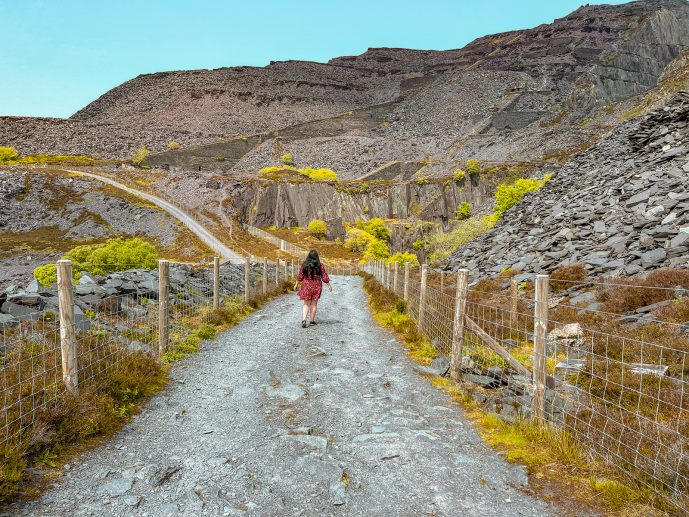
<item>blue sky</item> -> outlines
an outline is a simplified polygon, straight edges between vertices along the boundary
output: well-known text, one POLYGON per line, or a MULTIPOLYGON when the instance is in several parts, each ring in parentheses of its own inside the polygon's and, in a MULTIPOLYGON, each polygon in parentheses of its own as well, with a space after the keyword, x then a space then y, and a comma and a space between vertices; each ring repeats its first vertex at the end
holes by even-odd
MULTIPOLYGON (((140 74, 168 70, 210 68, 243 65, 264 66, 272 60, 293 59, 323 61, 342 55, 356 55, 371 47, 401 47, 425 49, 444 49, 459 48, 479 36, 514 29, 529 28, 565 15, 583 4, 582 0, 351 0, 341 1, 253 0, 0 0, 3 19, 0 39, 0 115, 48 116, 63 117, 69 116, 111 88, 140 74)), ((609 0, 608 3, 624 3, 620 0, 609 0)))

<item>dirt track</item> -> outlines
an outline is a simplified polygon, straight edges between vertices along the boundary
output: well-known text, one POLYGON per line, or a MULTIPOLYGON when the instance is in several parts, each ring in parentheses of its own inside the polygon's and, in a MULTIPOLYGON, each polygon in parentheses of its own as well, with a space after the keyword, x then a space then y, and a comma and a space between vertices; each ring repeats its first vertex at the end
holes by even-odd
POLYGON ((321 306, 322 324, 304 330, 299 326, 299 301, 294 295, 277 299, 173 369, 171 386, 153 399, 134 420, 110 442, 72 464, 59 484, 34 503, 13 510, 18 514, 45 515, 410 515, 532 516, 554 514, 558 511, 518 490, 528 482, 523 467, 508 464, 484 443, 446 396, 417 373, 395 338, 372 322, 359 277, 334 277, 334 294, 325 293, 321 306))

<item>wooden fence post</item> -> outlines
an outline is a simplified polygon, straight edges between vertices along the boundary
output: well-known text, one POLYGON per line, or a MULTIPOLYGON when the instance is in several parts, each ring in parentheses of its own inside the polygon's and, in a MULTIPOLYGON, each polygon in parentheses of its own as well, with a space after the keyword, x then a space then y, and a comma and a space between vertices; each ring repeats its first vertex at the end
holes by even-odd
POLYGON ((405 262, 404 281, 403 298, 406 303, 408 300, 408 289, 409 285, 410 267, 410 262, 405 262))
POLYGON ((398 262, 394 262, 393 281, 393 290, 396 295, 398 291, 398 262))
POLYGON ((245 302, 248 302, 249 298, 250 280, 250 259, 246 256, 244 267, 244 282, 245 302))
POLYGON ((163 355, 167 349, 169 341, 169 262, 166 260, 159 260, 159 282, 158 305, 158 312, 159 316, 158 321, 158 356, 161 360, 163 355))
POLYGON ((391 288, 391 264, 388 262, 386 262, 386 287, 389 291, 391 288))
POLYGON ((264 296, 267 292, 268 274, 268 261, 267 257, 263 257, 263 267, 262 288, 264 296))
POLYGON ((279 285, 279 277, 280 259, 278 258, 276 258, 276 262, 275 267, 276 267, 275 274, 275 282, 276 286, 279 285))
POLYGON ((419 330, 423 331, 424 327, 425 314, 426 304, 426 295, 428 268, 427 264, 423 264, 421 268, 420 294, 419 305, 419 309, 418 324, 419 330))
POLYGON ((532 413, 534 418, 539 421, 543 421, 545 417, 546 362, 546 348, 548 317, 549 275, 537 275, 535 289, 534 324, 534 363, 533 372, 534 392, 532 406, 532 413))
POLYGON ((442 294, 444 291, 444 271, 441 271, 440 274, 440 290, 442 294))
POLYGON ((519 295, 518 284, 515 278, 511 278, 510 295, 510 299, 511 303, 510 312, 510 320, 511 326, 515 324, 517 320, 517 316, 519 295))
POLYGON ((289 279, 288 274, 288 263, 286 258, 284 261, 284 280, 286 281, 289 279))
POLYGON ((219 273, 219 257, 214 257, 214 262, 213 273, 214 277, 213 290, 213 308, 218 310, 219 306, 219 286, 220 282, 219 273))
POLYGON ((295 270, 294 259, 291 259, 291 278, 294 279, 295 277, 295 270))
POLYGON ((57 275, 60 333, 61 354, 62 360, 63 380, 67 390, 73 393, 77 391, 78 383, 77 346, 74 322, 74 307, 72 277, 72 262, 69 260, 59 260, 57 263, 57 275))
POLYGON ((457 273, 457 279, 455 305, 453 328, 451 365, 450 376, 453 380, 458 381, 461 376, 461 369, 463 353, 464 325, 466 310, 468 283, 468 269, 460 269, 457 273))

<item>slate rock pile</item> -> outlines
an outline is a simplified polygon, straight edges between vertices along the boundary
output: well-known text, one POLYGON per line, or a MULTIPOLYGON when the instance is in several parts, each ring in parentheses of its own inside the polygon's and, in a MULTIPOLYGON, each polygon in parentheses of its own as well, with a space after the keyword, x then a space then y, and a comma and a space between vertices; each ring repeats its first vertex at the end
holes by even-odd
POLYGON ((524 199, 507 212, 495 228, 455 252, 446 266, 453 270, 466 267, 481 276, 493 275, 508 267, 526 273, 550 272, 559 266, 583 263, 592 275, 630 275, 662 267, 689 267, 689 97, 689 92, 680 92, 664 107, 640 119, 630 121, 619 127, 609 136, 565 165, 544 188, 526 195, 524 199))
MULTIPOLYGON (((77 330, 90 330, 96 320, 110 316, 120 315, 132 321, 145 319, 157 305, 159 286, 158 270, 132 269, 102 276, 83 273, 74 286, 74 323, 77 330)), ((23 321, 35 321, 45 318, 49 319, 58 315, 58 299, 56 286, 46 288, 34 280, 23 288, 13 284, 0 294, 0 331, 19 325, 23 321)), ((212 297, 213 278, 211 269, 196 270, 187 265, 175 264, 170 268, 170 306, 180 305, 190 307, 208 304, 212 297)), ((220 269, 220 296, 229 296, 242 293, 244 284, 243 265, 224 264, 220 269)))

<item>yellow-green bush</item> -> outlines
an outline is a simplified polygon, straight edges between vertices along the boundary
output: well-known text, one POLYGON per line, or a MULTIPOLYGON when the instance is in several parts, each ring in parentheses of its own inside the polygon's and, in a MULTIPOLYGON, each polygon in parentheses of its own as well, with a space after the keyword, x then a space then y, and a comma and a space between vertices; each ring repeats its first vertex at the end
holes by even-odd
POLYGON ((314 169, 309 167, 302 169, 298 169, 299 173, 308 177, 313 180, 330 181, 337 180, 337 175, 335 171, 325 168, 314 169))
POLYGON ((383 259, 387 259, 390 255, 388 245, 384 242, 380 240, 373 238, 370 243, 367 249, 362 258, 363 261, 367 262, 372 260, 383 259))
POLYGON ((286 153, 281 156, 281 161, 286 165, 293 165, 293 157, 291 153, 286 153))
POLYGON ((465 179, 466 175, 465 171, 461 169, 456 169, 453 175, 454 183, 458 183, 465 179))
POLYGON ((502 184, 498 185, 495 196, 496 201, 495 203, 494 212, 498 217, 522 199, 526 193, 540 188, 550 180, 551 175, 546 175, 542 180, 518 178, 513 184, 502 184))
POLYGON ((387 262, 391 264, 398 263, 404 265, 407 261, 413 266, 419 266, 419 262, 418 258, 415 254, 407 252, 401 253, 399 252, 394 254, 387 259, 387 262))
POLYGON ((462 220, 469 218, 471 215, 472 210, 471 209, 471 205, 467 202, 462 202, 457 208, 455 213, 457 219, 462 220))
MULTIPOLYGON (((157 253, 154 246, 138 238, 127 239, 116 238, 107 240, 103 245, 84 245, 75 247, 66 253, 64 258, 72 261, 73 271, 77 279, 79 272, 84 271, 94 274, 102 274, 136 268, 154 269, 157 264, 157 253)), ((56 282, 56 264, 47 264, 34 269, 34 276, 43 286, 50 286, 56 282)))
POLYGON ((57 282, 57 267, 55 263, 50 263, 42 266, 36 267, 33 272, 34 277, 39 283, 45 287, 49 287, 53 285, 57 282))
POLYGON ((428 237, 423 244, 424 249, 426 250, 428 259, 431 263, 447 259, 457 248, 473 240, 485 232, 494 227, 497 221, 497 217, 493 216, 486 216, 482 217, 471 217, 458 223, 454 229, 446 233, 438 232, 428 237))
POLYGON ((36 164, 59 165, 86 166, 94 165, 95 161, 92 157, 81 155, 55 155, 35 154, 24 156, 16 160, 16 163, 23 164, 36 164))
POLYGON ((181 148, 181 146, 178 142, 173 140, 173 141, 168 142, 167 147, 170 150, 176 150, 181 148))
POLYGON ((336 172, 330 169, 324 168, 315 169, 310 167, 299 169, 289 164, 286 164, 281 166, 271 166, 260 169, 260 173, 265 174, 288 173, 293 173, 295 172, 312 180, 319 181, 337 181, 337 176, 336 172))
POLYGON ((15 148, 9 147, 0 147, 0 163, 14 161, 19 155, 15 148))
POLYGON ((347 232, 344 247, 349 250, 355 252, 363 252, 368 248, 371 241, 375 239, 372 235, 358 228, 350 228, 347 232))
POLYGON ((368 233, 377 239, 387 242, 390 240, 391 233, 389 228, 386 224, 384 219, 380 218, 373 218, 365 222, 357 221, 356 227, 368 233))
POLYGON ((327 226, 325 221, 318 219, 314 219, 308 224, 307 229, 310 234, 319 239, 325 238, 327 231, 327 226))
POLYGON ((131 156, 131 160, 135 165, 140 165, 144 163, 148 157, 149 153, 149 149, 145 146, 141 146, 134 150, 131 156))
POLYGON ((479 173, 480 171, 480 165, 478 160, 475 159, 471 159, 466 161, 465 167, 466 171, 469 175, 473 175, 479 173))

